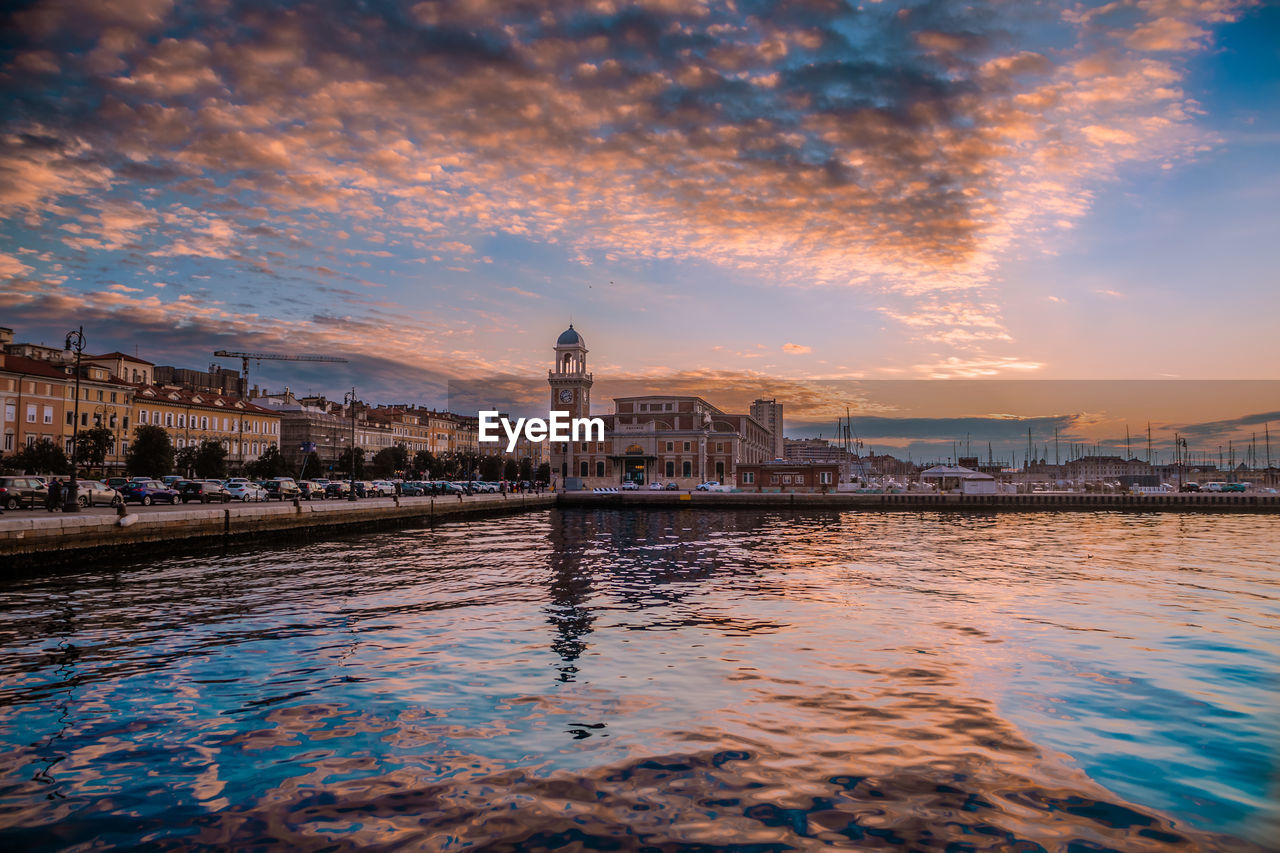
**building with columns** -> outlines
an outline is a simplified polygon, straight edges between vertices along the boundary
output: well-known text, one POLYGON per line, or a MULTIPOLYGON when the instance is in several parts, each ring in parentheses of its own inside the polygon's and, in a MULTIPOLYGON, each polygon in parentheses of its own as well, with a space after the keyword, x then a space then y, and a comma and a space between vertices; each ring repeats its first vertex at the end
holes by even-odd
MULTIPOLYGON (((599 415, 605 424, 604 441, 561 442, 551 445, 550 460, 554 478, 561 487, 572 490, 619 486, 626 481, 643 486, 655 482, 675 482, 679 488, 691 488, 706 480, 736 487, 738 465, 746 463, 761 463, 773 458, 775 442, 773 433, 751 415, 727 413, 699 396, 642 395, 614 398, 614 413, 599 415)), ((581 334, 571 326, 556 339, 554 367, 548 372, 552 411, 568 411, 571 417, 591 417, 590 394, 594 376, 587 370, 587 347, 581 334)))

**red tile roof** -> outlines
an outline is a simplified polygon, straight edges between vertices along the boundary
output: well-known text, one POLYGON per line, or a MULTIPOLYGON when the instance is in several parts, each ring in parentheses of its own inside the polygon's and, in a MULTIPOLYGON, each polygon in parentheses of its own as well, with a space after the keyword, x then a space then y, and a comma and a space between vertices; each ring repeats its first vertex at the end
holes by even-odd
POLYGON ((151 399, 161 403, 177 404, 218 411, 228 411, 279 416, 278 412, 243 400, 244 407, 239 409, 236 405, 242 398, 212 392, 194 391, 180 388, 143 384, 126 383, 135 389, 134 400, 141 403, 151 399), (202 402, 196 402, 195 397, 200 397, 202 402), (218 405, 216 401, 222 401, 223 405, 218 405))

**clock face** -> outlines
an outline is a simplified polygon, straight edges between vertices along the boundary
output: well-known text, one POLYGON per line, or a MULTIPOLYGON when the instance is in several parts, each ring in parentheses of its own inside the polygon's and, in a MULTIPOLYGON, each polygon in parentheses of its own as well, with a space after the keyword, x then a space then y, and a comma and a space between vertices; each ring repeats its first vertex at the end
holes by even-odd
POLYGON ((569 403, 573 401, 574 393, 572 389, 562 389, 559 394, 559 400, 563 403, 569 403))

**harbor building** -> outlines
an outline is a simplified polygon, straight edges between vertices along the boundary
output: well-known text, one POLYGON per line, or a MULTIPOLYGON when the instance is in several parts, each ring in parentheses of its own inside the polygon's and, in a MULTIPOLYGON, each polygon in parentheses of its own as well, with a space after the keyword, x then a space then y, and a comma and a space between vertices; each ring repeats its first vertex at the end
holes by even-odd
MULTIPOLYGON (((776 445, 774 434, 752 415, 725 412, 701 397, 678 395, 641 395, 615 398, 612 414, 598 415, 605 424, 604 440, 553 443, 549 454, 553 475, 566 490, 621 486, 624 482, 643 486, 656 482, 675 482, 679 488, 691 488, 704 481, 736 485, 739 464, 762 463, 773 458, 776 445)), ((590 393, 594 378, 587 368, 587 348, 583 336, 571 325, 556 341, 553 367, 548 371, 551 411, 567 411, 572 418, 590 418, 590 393)))

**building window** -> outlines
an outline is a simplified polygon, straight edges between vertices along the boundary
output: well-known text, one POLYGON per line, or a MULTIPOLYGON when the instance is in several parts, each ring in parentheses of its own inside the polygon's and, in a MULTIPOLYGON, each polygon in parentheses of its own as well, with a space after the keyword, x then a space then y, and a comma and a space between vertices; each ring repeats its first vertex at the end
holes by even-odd
POLYGON ((112 391, 114 392, 110 392, 110 402, 114 403, 118 402, 117 397, 117 392, 112 391))
POLYGON ((128 416, 124 416, 122 420, 122 427, 125 431, 129 429, 129 420, 128 416))
POLYGON ((692 475, 692 462, 687 460, 682 463, 682 478, 690 478, 692 475))
POLYGON ((792 484, 792 475, 788 474, 784 474, 782 477, 782 482, 785 484, 792 484))
POLYGON ((601 478, 605 476, 605 461, 596 461, 596 477, 601 478))
POLYGON ((11 451, 13 448, 13 441, 14 437, 13 433, 5 433, 4 438, 4 451, 11 451))
POLYGON ((775 485, 779 483, 779 475, 775 474, 770 474, 770 484, 775 485))
POLYGON ((164 423, 166 427, 174 427, 174 416, 172 412, 166 412, 165 414, 164 423))
POLYGON ((104 401, 104 391, 100 389, 96 391, 97 401, 101 402, 104 401))
POLYGON ((819 473, 819 484, 828 485, 832 483, 832 472, 824 471, 819 473))
POLYGON ((755 481, 755 477, 754 472, 748 471, 744 471, 741 475, 743 484, 753 484, 755 481))
POLYGON ((688 453, 691 449, 691 444, 688 440, 683 443, 683 450, 688 453))
POLYGON ((74 412, 71 410, 67 410, 65 414, 66 425, 70 426, 74 425, 74 412))
POLYGON ((53 424, 53 410, 51 406, 43 406, 43 424, 53 424))
POLYGON ((73 452, 73 443, 74 443, 72 438, 67 438, 65 442, 64 452, 69 455, 73 452))
POLYGON ((668 478, 673 478, 675 470, 675 463, 672 459, 665 462, 665 476, 668 478))
POLYGON ((208 423, 209 419, 206 417, 201 417, 201 423, 200 430, 208 430, 208 423))
POLYGON ((588 477, 589 464, 586 460, 580 461, 580 476, 584 478, 588 477))
POLYGON ((85 412, 81 414, 81 427, 88 427, 88 414, 89 413, 85 412))
POLYGON ((16 418, 16 409, 15 405, 11 403, 7 403, 5 406, 4 418, 6 422, 13 422, 16 418))

